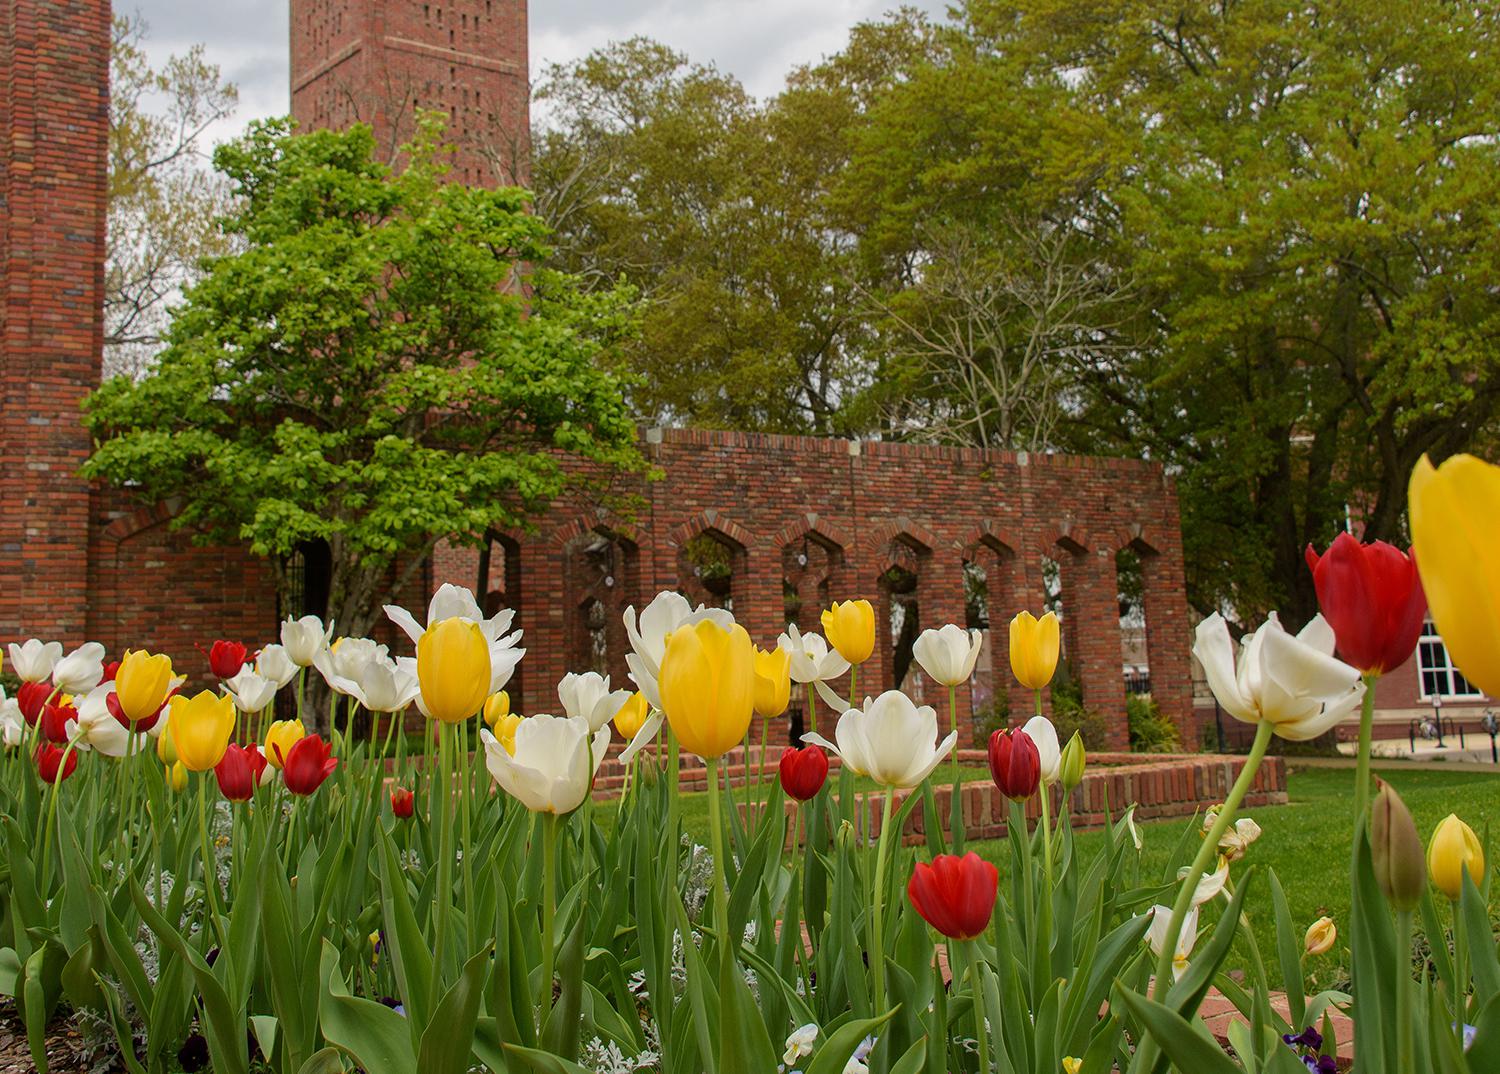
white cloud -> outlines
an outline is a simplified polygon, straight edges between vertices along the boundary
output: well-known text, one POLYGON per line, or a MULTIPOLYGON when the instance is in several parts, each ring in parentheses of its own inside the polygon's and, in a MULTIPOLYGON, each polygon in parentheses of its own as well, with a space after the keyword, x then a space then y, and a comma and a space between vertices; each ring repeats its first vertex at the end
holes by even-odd
MULTIPOLYGON (((711 62, 740 79, 751 93, 762 96, 776 93, 789 69, 840 50, 853 24, 877 18, 896 4, 891 0, 535 0, 530 7, 530 58, 533 73, 549 62, 573 60, 608 42, 638 34, 653 37, 701 62, 711 62)), ((147 48, 155 62, 202 42, 206 53, 240 89, 240 106, 234 116, 209 132, 215 141, 234 136, 252 119, 288 111, 288 0, 134 0, 123 0, 116 11, 138 10, 150 25, 147 48)), ((947 0, 919 0, 915 5, 937 16, 945 12, 947 0)))

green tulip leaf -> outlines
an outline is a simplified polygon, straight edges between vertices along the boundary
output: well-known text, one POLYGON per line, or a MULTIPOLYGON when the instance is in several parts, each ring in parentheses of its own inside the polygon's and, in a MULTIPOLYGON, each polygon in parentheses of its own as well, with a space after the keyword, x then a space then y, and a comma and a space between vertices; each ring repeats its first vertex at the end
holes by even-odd
POLYGON ((297 1069, 297 1074, 343 1074, 344 1064, 342 1053, 335 1048, 329 1047, 319 1050, 297 1069))
POLYGON ((1197 1074, 1243 1074, 1214 1041, 1198 1031, 1175 1011, 1122 987, 1114 995, 1143 1026, 1162 1051, 1179 1069, 1197 1074))
POLYGON ((338 971, 338 954, 332 943, 323 943, 320 971, 321 982, 320 1023, 325 1037, 331 1045, 348 1055, 369 1074, 411 1074, 418 1069, 407 1018, 381 1003, 350 996, 338 971))
POLYGON ((508 1043, 503 1046, 506 1054, 514 1057, 536 1074, 591 1074, 593 1073, 573 1062, 564 1059, 545 1051, 508 1043))
POLYGON ((472 1065, 472 1041, 486 974, 491 957, 491 946, 487 944, 469 959, 455 984, 446 993, 435 1008, 431 1019, 422 1032, 418 1056, 418 1070, 426 1074, 464 1074, 472 1065))
POLYGON ((824 1044, 816 1051, 804 1074, 842 1074, 850 1058, 866 1037, 876 1036, 881 1028, 897 1012, 893 1009, 877 1017, 853 1020, 845 1023, 830 1034, 824 1044))

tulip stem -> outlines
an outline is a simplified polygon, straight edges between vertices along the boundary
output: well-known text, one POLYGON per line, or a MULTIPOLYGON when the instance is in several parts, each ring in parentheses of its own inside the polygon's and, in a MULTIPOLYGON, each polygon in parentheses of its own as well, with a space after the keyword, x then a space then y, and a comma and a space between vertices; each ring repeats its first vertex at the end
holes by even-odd
MULTIPOLYGON (((215 932, 219 937, 220 947, 224 945, 219 909, 216 859, 209 833, 207 818, 208 786, 213 777, 210 770, 200 774, 199 797, 199 821, 206 912, 215 932)), ((203 933, 207 936, 208 928, 206 923, 203 933)))
POLYGON ((886 1010, 883 921, 883 901, 888 855, 889 833, 892 821, 894 786, 887 786, 882 813, 882 823, 878 839, 876 870, 872 898, 870 958, 873 986, 874 1012, 878 1015, 886 1010))
POLYGON ((850 685, 849 704, 850 708, 855 708, 859 707, 856 701, 857 693, 857 681, 858 665, 851 663, 850 670, 850 685))
POLYGON ((709 788, 710 833, 714 866, 714 905, 720 939, 721 956, 728 956, 730 941, 726 881, 721 794, 719 783, 719 758, 706 759, 709 788))
POLYGON ((50 786, 41 870, 42 881, 39 889, 43 899, 47 898, 50 881, 51 863, 51 851, 56 823, 57 800, 60 794, 60 785, 66 777, 67 763, 74 747, 74 743, 70 740, 64 749, 53 780, 50 786))
POLYGON ((1173 962, 1178 938, 1199 881, 1218 851, 1219 841, 1233 820, 1233 816, 1251 785, 1268 748, 1273 729, 1270 721, 1262 720, 1257 723, 1256 736, 1242 769, 1186 875, 1173 906, 1170 920, 1158 957, 1152 996, 1159 1002, 1163 1001, 1170 985, 1173 962))
POLYGON ((464 906, 466 945, 464 949, 465 957, 473 945, 476 925, 473 919, 473 897, 472 856, 469 851, 472 838, 470 769, 471 759, 469 748, 469 720, 456 725, 460 750, 458 760, 460 770, 461 816, 463 829, 459 852, 462 856, 462 879, 464 891, 464 906))
MULTIPOLYGON (((1458 900, 1454 900, 1450 903, 1453 920, 1454 955, 1454 969, 1455 973, 1454 988, 1455 1030, 1457 1034, 1460 1051, 1463 1050, 1463 1027, 1466 1020, 1467 996, 1469 989, 1468 955, 1465 930, 1460 917, 1460 905, 1458 900)), ((1407 939, 1408 948, 1407 955, 1409 961, 1409 935, 1407 939)), ((1406 974, 1410 977, 1410 969, 1408 965, 1406 974)), ((1460 876, 1466 875, 1466 868, 1460 876)))
MULTIPOLYGON (((950 793, 950 837, 955 853, 960 853, 964 847, 965 837, 960 790, 959 755, 959 746, 956 739, 950 757, 951 788, 950 793)), ((957 711, 956 706, 957 684, 948 684, 948 691, 950 733, 957 733, 957 711)))
MULTIPOLYGON (((1397 913, 1397 952, 1396 1009, 1397 1069, 1403 1071, 1416 1070, 1414 1063, 1411 990, 1414 984, 1412 977, 1411 958, 1412 924, 1413 918, 1411 909, 1399 909, 1397 913)), ((1463 1018, 1462 1007, 1458 1006, 1455 1018, 1460 1050, 1462 1050, 1463 1018)))
POLYGON ((453 854, 451 809, 452 805, 452 782, 448 724, 438 722, 440 791, 435 803, 439 828, 439 845, 437 865, 437 880, 434 897, 436 901, 436 916, 433 952, 437 980, 442 981, 444 973, 449 913, 452 901, 452 874, 453 854))
POLYGON ((987 1042, 986 1009, 982 994, 981 975, 982 954, 977 939, 968 941, 970 961, 968 972, 973 1000, 973 1007, 975 1019, 978 1062, 978 1069, 984 1073, 990 1070, 987 1042))
POLYGON ((816 701, 815 690, 813 682, 809 681, 806 685, 806 689, 808 700, 808 714, 809 726, 808 730, 812 733, 817 733, 816 708, 816 701))
POLYGON ((557 831, 560 818, 555 813, 542 814, 544 863, 543 870, 542 968, 540 986, 541 993, 540 1002, 541 1015, 538 1026, 538 1037, 542 1034, 550 1017, 552 1006, 554 963, 554 921, 556 897, 556 853, 557 831))
POLYGON ((1371 798, 1371 773, 1372 731, 1375 696, 1374 687, 1379 675, 1374 672, 1366 672, 1362 676, 1365 690, 1362 700, 1358 739, 1356 803, 1356 839, 1359 828, 1368 822, 1371 798))

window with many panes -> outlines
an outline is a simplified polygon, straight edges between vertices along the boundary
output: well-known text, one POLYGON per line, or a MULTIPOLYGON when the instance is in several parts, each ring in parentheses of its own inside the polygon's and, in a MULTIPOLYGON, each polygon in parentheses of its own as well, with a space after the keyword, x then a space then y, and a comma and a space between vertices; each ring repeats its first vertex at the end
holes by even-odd
POLYGON ((1482 691, 1472 685, 1452 663, 1443 641, 1430 620, 1424 623, 1417 650, 1420 691, 1423 699, 1429 699, 1435 696, 1448 699, 1478 698, 1483 696, 1482 691))

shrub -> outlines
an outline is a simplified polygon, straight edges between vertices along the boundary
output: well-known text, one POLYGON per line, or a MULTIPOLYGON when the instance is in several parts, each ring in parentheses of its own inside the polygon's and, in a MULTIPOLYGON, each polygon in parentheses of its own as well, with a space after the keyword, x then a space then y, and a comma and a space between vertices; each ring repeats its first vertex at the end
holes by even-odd
POLYGON ((1180 752, 1182 748, 1181 738, 1174 722, 1163 714, 1149 693, 1127 695, 1126 702, 1130 748, 1133 753, 1167 753, 1180 752))

